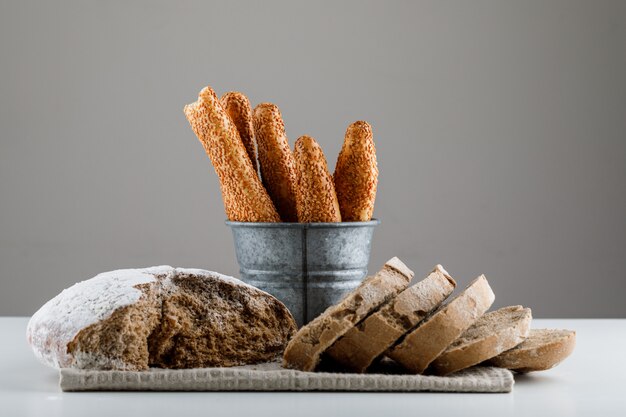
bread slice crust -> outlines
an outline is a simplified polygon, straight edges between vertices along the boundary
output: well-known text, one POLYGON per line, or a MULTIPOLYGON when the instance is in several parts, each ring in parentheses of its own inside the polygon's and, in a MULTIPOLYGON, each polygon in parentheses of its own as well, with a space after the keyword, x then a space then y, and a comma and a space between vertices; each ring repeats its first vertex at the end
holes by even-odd
POLYGON ((482 362, 516 346, 524 341, 529 333, 532 316, 530 309, 518 305, 506 307, 487 313, 482 316, 438 357, 432 363, 429 368, 434 373, 440 375, 446 375, 464 369, 482 362))
POLYGON ((335 342, 327 352, 328 356, 347 370, 360 373, 365 372, 370 365, 405 333, 426 317, 428 313, 439 306, 452 292, 457 284, 441 265, 437 265, 425 279, 406 289, 356 326, 352 328, 341 338, 335 342))
POLYGON ((575 331, 569 330, 545 329, 531 329, 526 340, 517 346, 487 361, 486 364, 510 369, 520 373, 539 371, 550 369, 559 364, 573 352, 576 342, 576 335, 575 331))
POLYGON ((481 275, 473 281, 462 293, 445 305, 441 307, 409 333, 396 345, 387 351, 387 355, 413 373, 423 373, 430 363, 481 316, 488 310, 495 298, 485 276, 481 275))
POLYGON ((347 294, 338 304, 331 306, 307 325, 303 326, 289 342, 285 350, 283 360, 283 367, 306 371, 313 371, 318 364, 321 356, 333 343, 378 307, 406 288, 413 276, 413 272, 401 261, 395 257, 385 263, 382 269, 375 275, 366 279, 353 291, 347 294))

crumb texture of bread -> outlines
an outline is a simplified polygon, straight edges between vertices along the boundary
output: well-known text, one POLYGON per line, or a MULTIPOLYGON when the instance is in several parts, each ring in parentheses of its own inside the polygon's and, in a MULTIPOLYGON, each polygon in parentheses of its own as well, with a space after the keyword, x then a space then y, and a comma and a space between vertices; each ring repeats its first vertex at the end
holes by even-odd
POLYGON ((446 375, 480 363, 514 347, 523 342, 529 334, 532 315, 530 309, 519 306, 509 306, 487 313, 482 316, 444 351, 441 355, 434 360, 428 369, 439 375, 446 375))
POLYGON ((477 278, 454 299, 439 308, 423 321, 413 330, 408 333, 395 345, 386 352, 387 356, 399 363, 412 373, 423 373, 430 363, 438 356, 467 329, 479 319, 489 308, 495 300, 495 296, 484 275, 477 278))
POLYGON ((397 258, 391 258, 377 274, 364 280, 355 290, 347 294, 338 304, 331 306, 319 316, 309 323, 301 328, 289 342, 283 356, 283 366, 304 371, 313 371, 319 363, 321 355, 338 339, 377 308, 405 289, 413 277, 413 272, 397 258))
POLYGON ((369 221, 372 217, 376 195, 378 179, 378 169, 371 125, 364 121, 353 122, 347 129, 344 141, 336 163, 333 179, 343 221, 369 221))
POLYGON ((235 125, 239 134, 241 140, 252 163, 255 172, 258 172, 257 147, 254 135, 251 106, 248 98, 243 93, 234 91, 223 94, 220 100, 221 105, 235 125))
POLYGON ((493 358, 486 362, 486 365, 507 368, 522 373, 546 370, 550 369, 559 364, 573 352, 576 342, 576 331, 555 329, 531 329, 528 336, 525 341, 513 348, 493 358))
POLYGON ((205 87, 199 94, 198 100, 184 107, 184 112, 194 132, 202 144, 213 165, 219 180, 226 213, 229 220, 245 222, 280 222, 280 218, 250 159, 234 123, 223 108, 215 92, 209 87, 205 87))
POLYGON ((414 285, 409 287, 383 305, 379 310, 373 313, 350 330, 327 350, 327 355, 334 361, 349 371, 363 373, 379 357, 403 335, 426 317, 428 313, 438 307, 454 290, 456 283, 441 266, 437 265, 431 273, 423 280, 414 285))
POLYGON ((321 147, 312 137, 304 135, 297 140, 294 149, 294 155, 296 164, 297 186, 296 193, 297 213, 298 221, 302 223, 317 222, 341 222, 342 220, 332 177, 329 172, 324 154, 321 147))
POLYGON ((261 103, 255 107, 253 114, 253 123, 258 145, 259 158, 262 181, 283 221, 288 222, 297 222, 296 195, 296 169, 294 157, 287 138, 284 123, 279 108, 271 103, 261 103))
POLYGON ((184 368, 240 365, 244 364, 264 362, 281 356, 287 341, 295 332, 294 320, 283 304, 273 297, 259 292, 243 291, 238 287, 227 281, 207 279, 198 279, 198 275, 180 272, 172 280, 177 291, 164 299, 162 308, 163 314, 160 324, 152 333, 148 342, 151 366, 167 368, 184 368))
POLYGON ((183 368, 206 366, 232 366, 269 361, 280 357, 288 341, 297 329, 294 319, 285 306, 271 295, 231 277, 210 271, 163 266, 150 268, 112 271, 74 285, 45 304, 30 320, 27 330, 27 338, 36 356, 44 363, 55 368, 144 370, 150 367, 183 368))

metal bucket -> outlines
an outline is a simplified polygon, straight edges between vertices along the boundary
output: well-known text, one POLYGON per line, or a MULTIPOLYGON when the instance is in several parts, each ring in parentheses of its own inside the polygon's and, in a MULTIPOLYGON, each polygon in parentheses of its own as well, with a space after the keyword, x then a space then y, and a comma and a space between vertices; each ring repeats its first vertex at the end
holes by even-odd
POLYGON ((367 222, 317 223, 276 223, 226 222, 233 232, 236 255, 239 265, 242 280, 275 296, 287 306, 300 326, 307 323, 325 310, 329 306, 337 303, 348 292, 356 288, 366 276, 374 228, 381 221, 374 219, 367 222))

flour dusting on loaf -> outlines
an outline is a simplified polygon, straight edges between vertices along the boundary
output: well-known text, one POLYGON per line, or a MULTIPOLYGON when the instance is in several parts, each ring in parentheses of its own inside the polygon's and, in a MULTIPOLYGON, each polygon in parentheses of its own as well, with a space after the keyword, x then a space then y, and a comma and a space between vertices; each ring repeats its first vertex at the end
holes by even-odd
POLYGON ((27 330, 27 338, 37 356, 42 362, 55 368, 68 367, 76 368, 141 370, 153 366, 176 368, 213 365, 228 366, 265 361, 280 355, 289 338, 297 330, 292 316, 283 304, 272 296, 239 280, 211 271, 158 266, 144 269, 129 269, 106 272, 68 288, 48 302, 31 317, 27 330))

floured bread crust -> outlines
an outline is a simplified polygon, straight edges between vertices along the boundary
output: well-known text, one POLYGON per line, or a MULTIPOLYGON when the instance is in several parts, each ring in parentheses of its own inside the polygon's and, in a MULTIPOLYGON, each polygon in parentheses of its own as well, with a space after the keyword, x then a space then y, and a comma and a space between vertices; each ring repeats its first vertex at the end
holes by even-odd
POLYGON ((119 270, 104 273, 68 288, 44 305, 30 320, 27 330, 27 338, 37 356, 43 363, 56 368, 66 367, 92 369, 143 370, 151 366, 174 368, 184 368, 198 366, 228 366, 267 361, 280 356, 289 339, 296 330, 295 321, 285 306, 271 295, 231 277, 208 271, 161 266, 152 268, 119 270))

